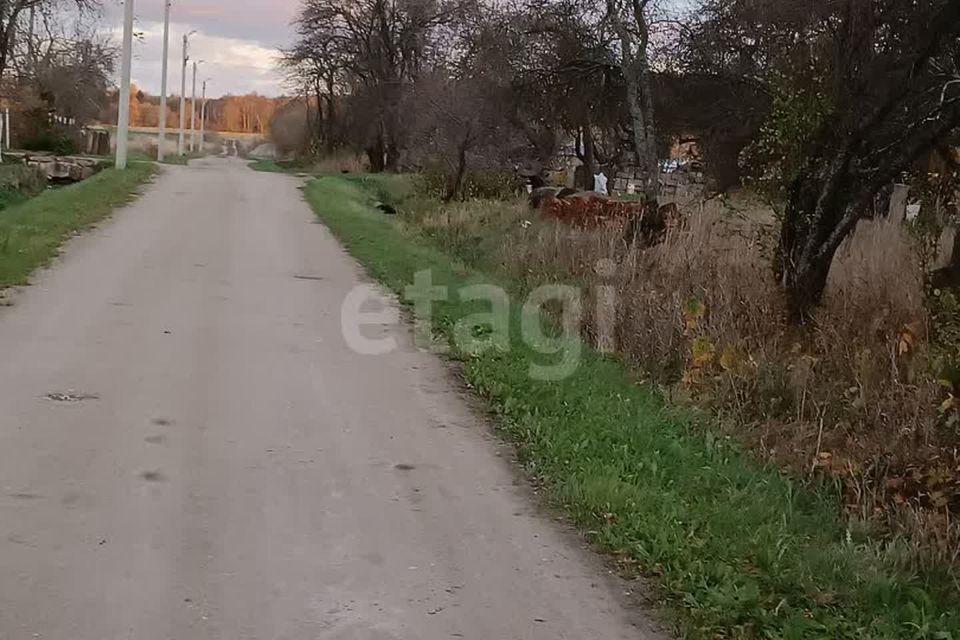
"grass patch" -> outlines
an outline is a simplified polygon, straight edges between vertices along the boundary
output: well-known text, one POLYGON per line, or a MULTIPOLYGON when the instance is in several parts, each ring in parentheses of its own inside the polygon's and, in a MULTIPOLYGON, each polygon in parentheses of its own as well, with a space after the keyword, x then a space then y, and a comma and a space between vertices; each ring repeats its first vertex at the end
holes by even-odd
POLYGON ((0 188, 0 211, 20 204, 29 200, 31 196, 15 189, 4 188, 0 188))
MULTIPOLYGON (((156 155, 152 156, 143 151, 130 151, 128 154, 128 163, 135 163, 154 162, 156 159, 156 155)), ((114 167, 116 162, 116 155, 108 156, 109 162, 103 163, 108 167, 114 167)))
POLYGON ((184 155, 170 154, 165 155, 162 164, 185 166, 192 160, 206 157, 207 154, 195 152, 191 153, 188 153, 184 155))
POLYGON ((339 173, 339 171, 329 171, 310 159, 306 158, 296 158, 287 160, 269 159, 258 159, 250 161, 248 165, 256 171, 274 173, 287 173, 291 174, 304 173, 315 175, 330 173, 339 173))
POLYGON ((365 173, 366 167, 362 159, 351 153, 335 153, 334 154, 320 157, 303 156, 290 159, 259 159, 248 163, 251 168, 258 171, 282 173, 304 173, 312 175, 353 175, 365 173))
MULTIPOLYGON (((595 543, 652 580, 688 638, 960 639, 960 614, 955 587, 945 575, 914 570, 907 549, 897 541, 878 542, 843 524, 836 494, 803 488, 776 470, 760 466, 728 440, 689 415, 669 407, 653 389, 633 384, 623 364, 585 348, 581 364, 573 376, 558 382, 537 382, 528 375, 531 366, 545 364, 542 356, 519 339, 520 307, 512 305, 509 349, 488 350, 478 355, 459 353, 467 380, 488 402, 502 431, 514 442, 529 472, 542 480, 552 497, 584 528, 595 543)), ((374 277, 401 294, 420 270, 431 269, 434 284, 458 288, 494 280, 444 253, 421 236, 369 206, 381 194, 368 192, 368 180, 327 177, 310 181, 304 193, 318 215, 374 277)), ((434 328, 448 341, 463 318, 490 310, 452 294, 451 300, 434 303, 434 328)))
POLYGON ((250 168, 256 171, 274 173, 288 173, 295 172, 297 169, 279 164, 277 161, 270 159, 257 159, 259 160, 254 160, 249 163, 250 168))
POLYGON ((123 171, 108 169, 80 183, 45 192, 27 201, 0 211, 0 287, 24 284, 33 270, 48 263, 56 255, 61 244, 73 233, 97 222, 109 214, 117 207, 129 202, 137 190, 156 170, 154 164, 138 163, 123 171))
MULTIPOLYGON (((165 153, 164 160, 158 164, 181 166, 185 166, 192 160, 207 157, 209 154, 194 152, 181 156, 175 152, 166 154, 165 153)), ((128 163, 131 165, 145 163, 157 163, 157 155, 155 150, 145 151, 136 150, 128 152, 128 163)), ((95 156, 101 159, 102 164, 105 168, 114 167, 116 162, 115 154, 108 156, 95 156)))
POLYGON ((20 163, 1 163, 0 168, 0 211, 22 203, 42 192, 47 188, 47 180, 41 172, 31 167, 26 166, 20 163))

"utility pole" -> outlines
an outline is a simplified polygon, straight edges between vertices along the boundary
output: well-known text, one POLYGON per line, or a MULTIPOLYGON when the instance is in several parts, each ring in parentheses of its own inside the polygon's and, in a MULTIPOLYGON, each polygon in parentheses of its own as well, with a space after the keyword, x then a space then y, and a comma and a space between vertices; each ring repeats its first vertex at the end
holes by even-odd
POLYGON ((164 17, 163 48, 161 90, 161 95, 159 117, 158 156, 157 158, 160 163, 164 160, 166 136, 167 92, 168 68, 169 38, 169 25, 172 0, 164 0, 164 17))
POLYGON ((192 80, 191 116, 190 152, 193 153, 195 149, 196 139, 196 86, 197 62, 193 61, 192 80))
POLYGON ((207 101, 206 98, 206 91, 208 80, 204 80, 202 86, 201 108, 200 121, 200 137, 199 150, 201 154, 203 153, 205 138, 205 125, 207 101))
POLYGON ((121 75, 118 116, 116 164, 116 169, 123 169, 127 168, 128 150, 129 120, 129 110, 131 71, 133 24, 134 12, 134 0, 124 0, 124 26, 122 46, 121 75))
POLYGON ((188 52, 188 40, 190 35, 196 32, 192 32, 183 36, 182 55, 182 71, 180 101, 179 124, 178 151, 178 155, 181 156, 185 155, 185 140, 186 90, 186 80, 187 64, 189 59, 188 52))
POLYGON ((191 126, 190 149, 191 153, 195 151, 196 145, 196 118, 197 114, 196 105, 197 71, 198 65, 203 63, 205 61, 201 60, 193 62, 192 88, 191 109, 191 126))

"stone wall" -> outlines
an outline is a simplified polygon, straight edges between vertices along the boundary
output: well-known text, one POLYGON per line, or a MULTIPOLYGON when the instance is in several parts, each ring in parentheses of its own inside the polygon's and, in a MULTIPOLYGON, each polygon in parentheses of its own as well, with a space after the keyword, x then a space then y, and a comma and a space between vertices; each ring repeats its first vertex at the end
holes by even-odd
MULTIPOLYGON (((669 201, 674 200, 689 200, 703 196, 705 182, 703 174, 699 172, 679 170, 660 174, 660 186, 661 200, 669 201)), ((612 182, 612 192, 616 195, 639 192, 642 181, 642 172, 635 170, 622 170, 616 174, 612 182)))

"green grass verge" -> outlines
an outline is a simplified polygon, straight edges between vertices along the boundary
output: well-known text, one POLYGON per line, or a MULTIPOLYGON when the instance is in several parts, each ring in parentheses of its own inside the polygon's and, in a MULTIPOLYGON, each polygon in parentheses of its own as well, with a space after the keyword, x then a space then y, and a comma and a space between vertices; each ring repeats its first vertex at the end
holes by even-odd
MULTIPOLYGON (((208 154, 203 154, 194 152, 181 156, 174 152, 165 154, 164 159, 160 164, 170 165, 185 166, 192 160, 207 157, 208 154)), ((128 163, 132 164, 149 163, 157 163, 156 154, 149 155, 142 151, 131 151, 128 155, 128 163)), ((102 159, 104 167, 111 167, 115 166, 115 155, 109 156, 96 156, 102 159)))
POLYGON ((117 207, 130 201, 138 189, 157 170, 152 163, 133 164, 125 171, 105 170, 80 183, 62 188, 48 190, 33 198, 0 211, 0 287, 27 283, 28 278, 33 270, 48 263, 57 253, 60 246, 71 234, 96 222, 108 215, 117 207))
MULTIPOLYGON (((133 151, 128 153, 128 163, 134 163, 153 162, 157 159, 144 152, 140 151, 133 151)), ((109 168, 115 166, 116 159, 115 155, 107 157, 110 162, 106 163, 109 168)))
POLYGON ((274 160, 264 159, 250 161, 249 165, 251 169, 262 172, 279 173, 290 173, 294 169, 282 166, 274 160))
MULTIPOLYGON (((830 492, 806 489, 774 470, 760 466, 725 439, 687 414, 666 406, 655 391, 632 383, 622 364, 587 349, 575 374, 560 382, 537 382, 527 374, 531 365, 544 363, 541 356, 519 339, 520 308, 512 304, 510 349, 460 355, 468 382, 487 400, 504 434, 514 442, 527 469, 544 482, 554 500, 582 526, 596 544, 648 577, 687 638, 882 639, 960 640, 960 618, 955 587, 946 577, 913 571, 909 551, 893 542, 880 543, 843 525, 837 500, 830 492)), ((401 294, 419 270, 431 269, 434 283, 453 288, 491 282, 491 278, 470 269, 371 207, 372 195, 357 178, 326 177, 308 182, 305 195, 317 214, 372 275, 401 294)), ((434 303, 434 328, 450 340, 460 320, 487 309, 453 295, 449 301, 434 303)))
POLYGON ((0 211, 1 211, 20 204, 29 200, 31 196, 16 189, 0 188, 0 211))

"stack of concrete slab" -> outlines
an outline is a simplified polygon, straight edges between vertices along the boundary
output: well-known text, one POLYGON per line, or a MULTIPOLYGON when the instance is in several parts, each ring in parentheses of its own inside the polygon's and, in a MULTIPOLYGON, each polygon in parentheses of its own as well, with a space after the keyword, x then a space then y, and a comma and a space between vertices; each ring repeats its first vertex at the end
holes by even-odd
POLYGON ((79 156, 58 156, 50 154, 26 152, 9 152, 3 155, 8 159, 17 159, 43 173, 50 182, 78 182, 89 178, 97 172, 99 164, 98 159, 79 156))

